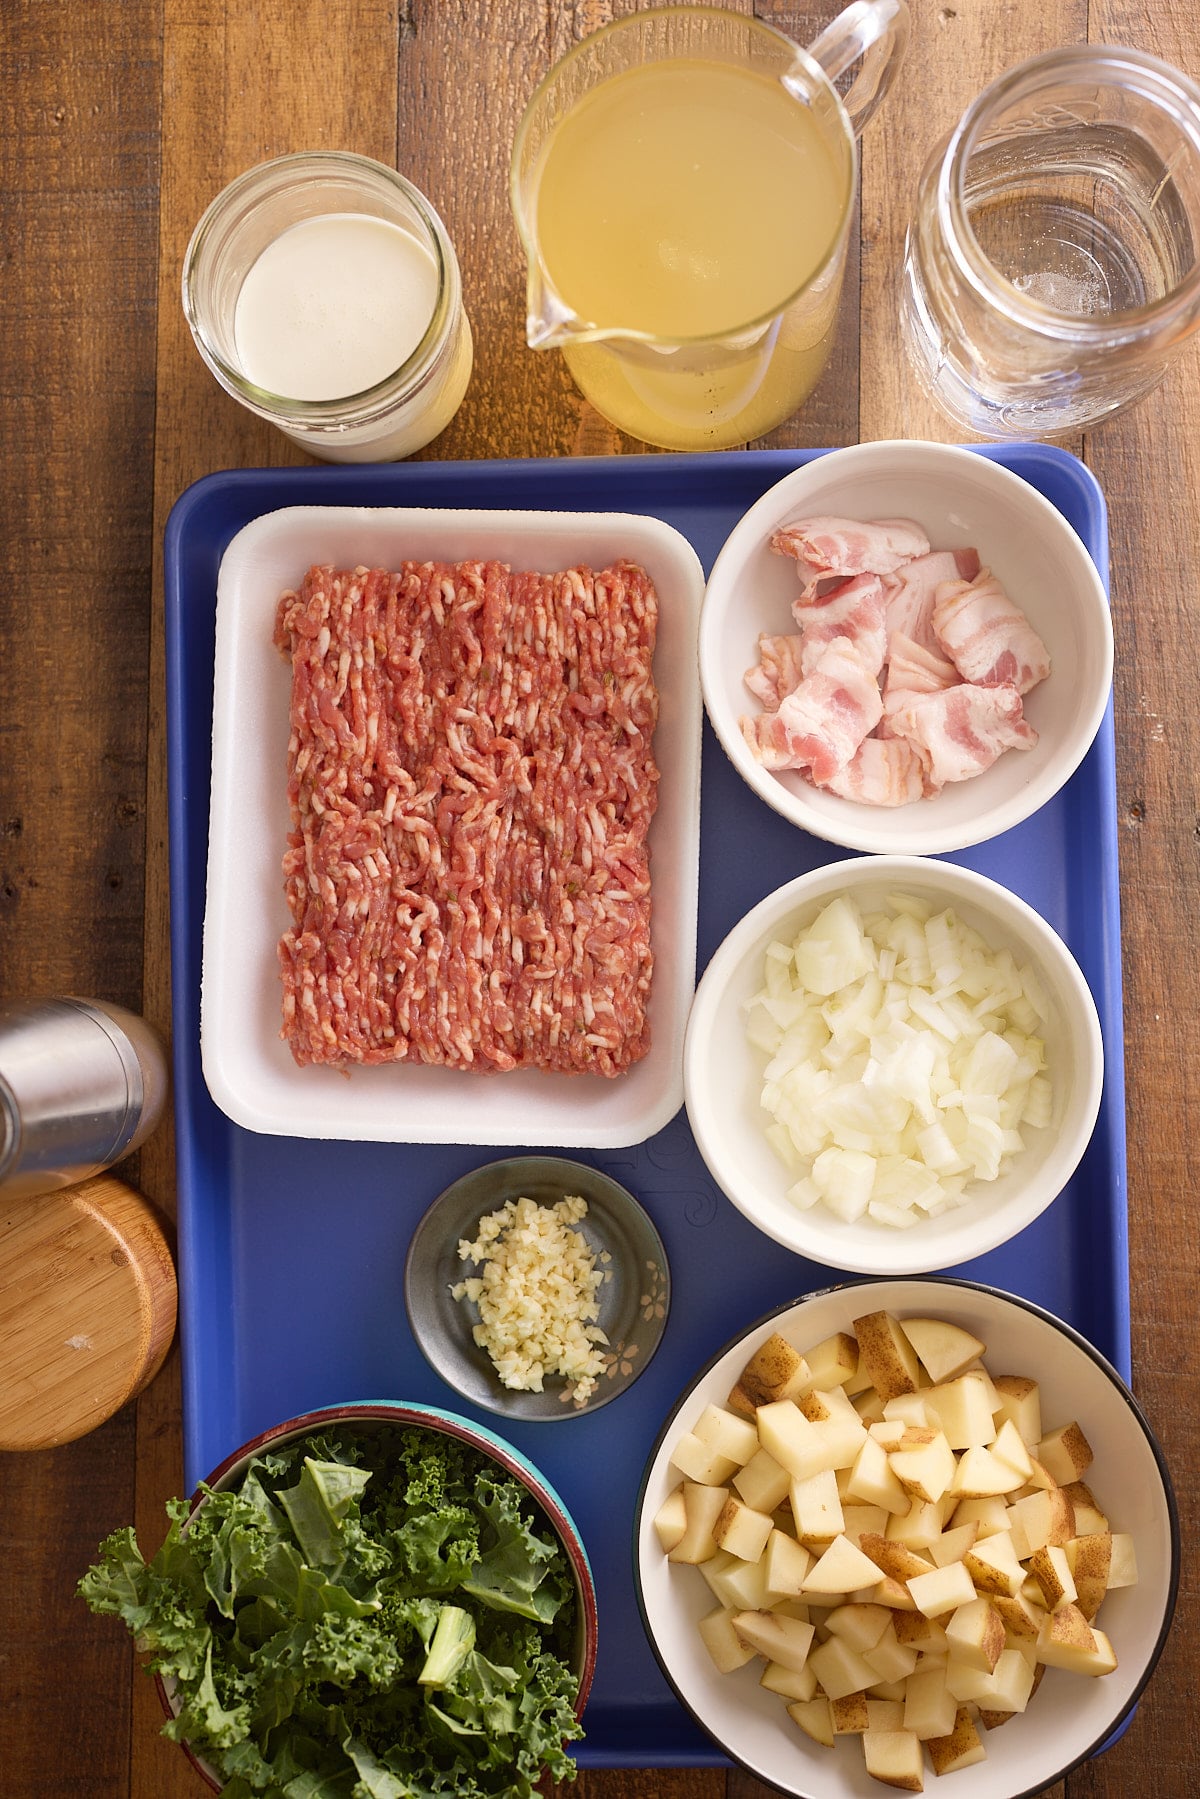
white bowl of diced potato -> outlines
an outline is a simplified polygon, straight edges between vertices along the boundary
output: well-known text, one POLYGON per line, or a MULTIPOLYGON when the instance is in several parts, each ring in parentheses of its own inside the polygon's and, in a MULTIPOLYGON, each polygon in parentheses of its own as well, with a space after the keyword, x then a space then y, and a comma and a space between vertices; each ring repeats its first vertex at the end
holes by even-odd
POLYGON ((830 863, 784 884, 745 915, 715 952, 698 985, 685 1037, 684 1080, 688 1119, 707 1168, 724 1193, 758 1228, 799 1255, 839 1270, 881 1276, 958 1267, 1008 1241, 1041 1214, 1068 1184, 1093 1134, 1103 1090, 1103 1044, 1095 1001, 1071 951, 1044 918, 1012 891, 968 868, 928 857, 881 856, 830 863))
POLYGON ((867 1799, 884 1785, 915 1792, 939 1774, 974 1799, 1011 1799, 1040 1792, 1107 1744, 1149 1679, 1170 1629, 1179 1578, 1179 1520, 1168 1471, 1149 1424, 1119 1373, 1072 1327, 1024 1299, 971 1282, 920 1278, 838 1285, 770 1313, 721 1351, 678 1400, 647 1466, 638 1508, 635 1554, 640 1607, 653 1650, 681 1702, 727 1754, 762 1780, 806 1799, 867 1799))

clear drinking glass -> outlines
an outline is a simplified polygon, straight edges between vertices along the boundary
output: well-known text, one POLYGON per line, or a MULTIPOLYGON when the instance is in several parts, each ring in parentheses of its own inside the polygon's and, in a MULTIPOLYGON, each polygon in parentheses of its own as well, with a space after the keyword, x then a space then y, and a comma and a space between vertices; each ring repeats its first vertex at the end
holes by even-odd
POLYGON ((329 461, 349 462, 402 459, 425 445, 447 425, 462 401, 472 368, 472 340, 455 252, 438 214, 423 195, 398 172, 371 159, 340 151, 286 155, 250 169, 221 192, 203 215, 187 248, 182 283, 184 310, 201 356, 224 389, 313 455, 329 461), (280 392, 263 367, 295 372, 296 393, 280 392), (408 318, 392 316, 407 283, 408 318), (290 232, 291 261, 279 261, 281 240, 290 232), (258 317, 246 309, 254 295, 258 317))
POLYGON ((1002 75, 976 99, 924 168, 906 241, 901 302, 903 336, 919 377, 956 424, 984 437, 1051 437, 1093 426, 1138 399, 1155 386, 1200 321, 1200 89, 1178 70, 1138 50, 1101 45, 1068 47, 1041 55, 1002 75))

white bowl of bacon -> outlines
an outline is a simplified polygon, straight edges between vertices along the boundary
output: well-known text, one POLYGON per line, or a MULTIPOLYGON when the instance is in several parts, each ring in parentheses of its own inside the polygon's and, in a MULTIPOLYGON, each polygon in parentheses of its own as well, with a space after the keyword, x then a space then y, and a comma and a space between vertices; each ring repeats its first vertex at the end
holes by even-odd
POLYGON ((949 445, 896 441, 860 445, 821 455, 778 482, 739 521, 716 559, 706 590, 700 629, 700 668, 705 704, 717 737, 746 782, 776 811, 819 838, 862 851, 935 854, 985 841, 1022 822, 1053 797, 1087 754, 1102 721, 1111 688, 1114 643, 1105 587, 1087 548, 1062 513, 1019 475, 976 451, 949 445))
POLYGON ((956 864, 931 858, 882 855, 830 863, 784 884, 747 913, 718 947, 698 984, 684 1042, 684 1087, 688 1121, 713 1180, 752 1224, 786 1248, 814 1263, 865 1275, 917 1274, 964 1265, 1005 1243, 1038 1218, 1067 1187, 1094 1133, 1102 1094, 1104 1058, 1101 1028, 1089 984, 1065 943, 1034 909, 996 881, 956 864))

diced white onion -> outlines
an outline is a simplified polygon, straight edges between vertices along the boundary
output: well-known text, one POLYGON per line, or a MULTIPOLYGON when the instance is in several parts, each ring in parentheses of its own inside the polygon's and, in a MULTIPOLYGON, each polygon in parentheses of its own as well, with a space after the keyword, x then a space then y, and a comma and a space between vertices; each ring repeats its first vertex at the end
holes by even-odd
POLYGON ((747 1005, 747 1040, 765 1056, 761 1095, 768 1141, 794 1177, 786 1198, 802 1210, 820 1203, 847 1221, 866 1218, 898 1229, 962 1203, 974 1183, 995 1181, 1025 1146, 1024 1131, 1051 1123, 1054 1089, 1044 1064, 1047 1003, 1037 976, 1006 948, 995 950, 949 908, 941 911, 914 895, 892 894, 885 911, 863 917, 851 897, 838 896, 792 942, 772 941, 764 957, 763 987, 747 1005))

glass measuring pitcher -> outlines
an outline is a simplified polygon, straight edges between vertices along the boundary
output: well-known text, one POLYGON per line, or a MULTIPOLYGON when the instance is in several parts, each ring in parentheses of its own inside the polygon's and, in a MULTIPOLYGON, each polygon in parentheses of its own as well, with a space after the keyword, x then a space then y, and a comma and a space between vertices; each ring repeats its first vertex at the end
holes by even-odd
POLYGON ((855 189, 858 134, 884 97, 903 55, 909 27, 905 0, 856 0, 805 50, 758 19, 719 8, 681 6, 652 9, 617 20, 575 46, 537 87, 518 129, 512 158, 511 199, 528 266, 526 341, 535 349, 560 348, 579 389, 609 421, 635 436, 668 449, 716 449, 759 437, 793 413, 819 380, 833 339, 855 189), (861 64, 844 99, 832 84, 856 63, 861 64))
POLYGON ((905 251, 900 317, 907 351, 926 388, 955 423, 986 437, 1054 437, 1096 425, 1150 391, 1200 324, 1200 88, 1181 72, 1136 49, 1104 44, 1067 47, 1042 54, 998 77, 971 105, 954 131, 931 154, 920 179, 905 251))

